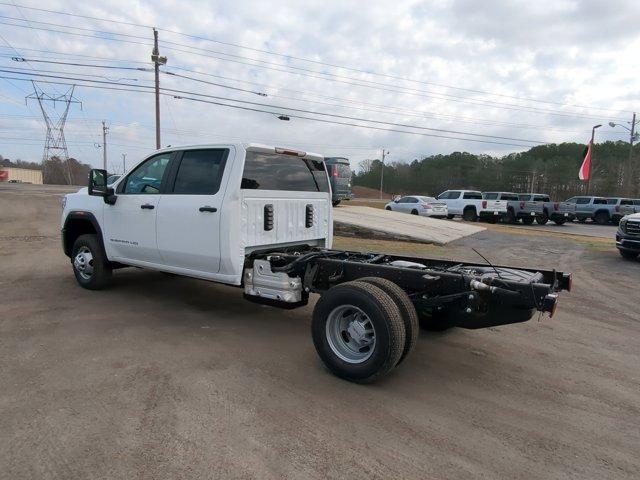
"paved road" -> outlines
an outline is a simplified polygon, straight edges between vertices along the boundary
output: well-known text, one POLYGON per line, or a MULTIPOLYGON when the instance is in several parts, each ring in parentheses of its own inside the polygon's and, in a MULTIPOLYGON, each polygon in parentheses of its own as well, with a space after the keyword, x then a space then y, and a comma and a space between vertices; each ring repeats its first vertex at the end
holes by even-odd
POLYGON ((471 246, 500 263, 563 269, 575 273, 574 292, 563 295, 555 318, 481 331, 455 329, 438 335, 422 332, 414 352, 394 374, 377 384, 362 387, 330 376, 317 359, 309 334, 312 306, 288 312, 245 302, 238 289, 136 269, 118 270, 111 289, 95 293, 76 286, 68 259, 61 254, 58 233, 59 202, 51 197, 0 192, 0 479, 67 479, 340 478, 553 479, 640 479, 640 376, 640 327, 637 298, 628 287, 640 284, 640 262, 624 262, 612 247, 596 250, 575 240, 543 235, 522 236, 487 230, 443 247, 384 242, 388 252, 407 247, 441 256, 479 261, 471 246))
POLYGON ((584 224, 577 222, 570 223, 559 226, 551 222, 543 226, 534 224, 530 226, 520 225, 509 225, 510 228, 518 228, 524 230, 534 230, 548 232, 554 232, 566 234, 586 236, 602 238, 614 239, 617 226, 613 225, 598 225, 590 222, 584 224))

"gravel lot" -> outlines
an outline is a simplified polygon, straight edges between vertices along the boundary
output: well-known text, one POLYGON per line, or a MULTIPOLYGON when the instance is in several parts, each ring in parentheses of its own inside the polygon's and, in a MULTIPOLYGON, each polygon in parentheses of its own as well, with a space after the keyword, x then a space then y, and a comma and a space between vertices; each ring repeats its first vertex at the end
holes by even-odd
POLYGON ((58 228, 61 189, 0 187, 0 265, 0 479, 164 478, 404 478, 605 479, 640 478, 640 310, 637 290, 640 283, 640 262, 623 261, 609 240, 490 229, 445 247, 338 238, 336 247, 392 251, 477 261, 471 245, 495 262, 560 269, 574 272, 574 292, 562 295, 555 318, 480 331, 453 330, 440 335, 422 332, 415 351, 394 374, 377 384, 360 387, 329 375, 316 356, 310 336, 310 306, 301 310, 283 311, 247 303, 235 288, 134 269, 117 271, 112 289, 93 293, 76 286, 68 259, 61 252, 58 228))

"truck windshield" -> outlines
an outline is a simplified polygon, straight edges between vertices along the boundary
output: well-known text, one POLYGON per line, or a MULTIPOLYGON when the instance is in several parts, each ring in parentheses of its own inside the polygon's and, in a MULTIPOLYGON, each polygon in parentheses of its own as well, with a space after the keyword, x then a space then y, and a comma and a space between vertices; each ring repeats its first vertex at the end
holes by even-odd
POLYGON ((518 196, 514 194, 502 194, 501 196, 501 200, 513 201, 517 201, 518 200, 518 196))
POLYGON ((330 192, 324 162, 320 160, 311 160, 292 155, 264 153, 247 151, 241 187, 243 189, 252 189, 285 191, 330 192))

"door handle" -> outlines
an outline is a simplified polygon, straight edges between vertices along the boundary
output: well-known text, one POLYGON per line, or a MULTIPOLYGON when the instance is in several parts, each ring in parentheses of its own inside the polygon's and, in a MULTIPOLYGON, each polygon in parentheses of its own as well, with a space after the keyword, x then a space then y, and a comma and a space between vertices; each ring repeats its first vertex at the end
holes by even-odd
POLYGON ((203 206, 199 208, 200 213, 201 212, 217 212, 217 208, 208 206, 203 206))
POLYGON ((144 204, 139 207, 142 209, 150 209, 150 210, 155 208, 155 206, 151 204, 144 204))

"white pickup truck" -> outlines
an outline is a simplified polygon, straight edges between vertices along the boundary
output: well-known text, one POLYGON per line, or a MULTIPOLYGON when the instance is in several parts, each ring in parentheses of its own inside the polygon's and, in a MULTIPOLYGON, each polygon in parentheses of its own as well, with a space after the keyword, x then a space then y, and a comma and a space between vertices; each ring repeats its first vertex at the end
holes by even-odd
POLYGON ((482 193, 478 191, 468 190, 448 190, 435 197, 440 201, 446 204, 448 209, 448 218, 452 218, 455 216, 460 216, 466 221, 476 221, 479 219, 485 220, 491 223, 497 223, 502 217, 506 216, 508 208, 508 202, 504 200, 493 200, 483 199, 482 193))
POLYGON ((84 288, 95 290, 107 287, 115 269, 136 266, 242 287, 246 300, 289 309, 307 304, 310 293, 321 294, 314 308, 311 329, 316 351, 329 370, 343 378, 358 382, 370 382, 390 371, 407 357, 417 340, 419 325, 432 329, 453 327, 478 328, 528 321, 536 310, 553 314, 557 304, 557 292, 570 289, 572 276, 561 272, 518 268, 332 249, 332 219, 331 192, 322 156, 299 151, 253 144, 226 144, 174 148, 157 151, 109 186, 106 170, 91 170, 88 188, 64 197, 61 223, 63 250, 70 259, 77 282, 84 288))

